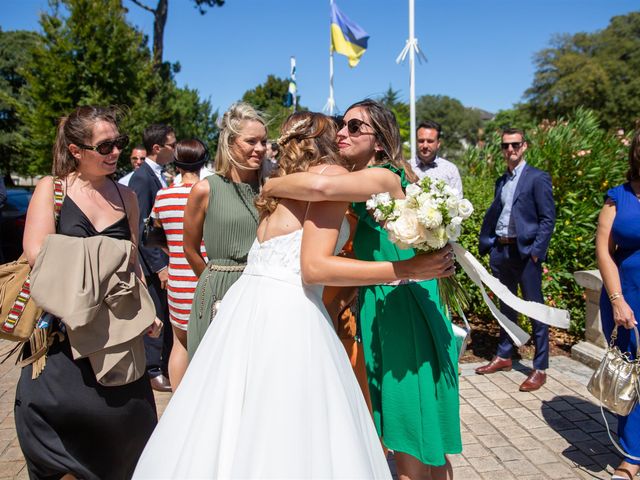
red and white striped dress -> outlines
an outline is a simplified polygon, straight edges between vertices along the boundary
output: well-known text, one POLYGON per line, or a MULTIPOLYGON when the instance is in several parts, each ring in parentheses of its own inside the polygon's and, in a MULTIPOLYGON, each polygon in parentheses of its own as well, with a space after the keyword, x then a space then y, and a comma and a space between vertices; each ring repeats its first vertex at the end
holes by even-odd
MULTIPOLYGON (((169 251, 169 277, 167 290, 170 319, 172 325, 183 330, 187 329, 194 293, 198 279, 186 260, 183 241, 184 225, 184 210, 193 184, 175 184, 167 188, 161 189, 157 194, 151 216, 159 220, 166 234, 169 251)), ((206 255, 204 241, 201 245, 201 251, 206 262, 206 255)))

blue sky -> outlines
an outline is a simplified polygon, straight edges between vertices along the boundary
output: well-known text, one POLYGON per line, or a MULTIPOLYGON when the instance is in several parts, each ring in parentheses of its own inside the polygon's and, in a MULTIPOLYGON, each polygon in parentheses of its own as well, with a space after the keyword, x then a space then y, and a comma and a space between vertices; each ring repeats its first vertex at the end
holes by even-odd
MULTIPOLYGON (((416 94, 443 94, 459 99, 464 104, 493 112, 510 107, 522 99, 522 94, 531 84, 534 72, 533 55, 550 44, 553 35, 563 33, 592 32, 606 27, 611 17, 640 9, 637 0, 416 0, 416 34, 421 48, 428 58, 428 63, 416 67, 416 94)), ((182 70, 177 76, 178 83, 196 89, 222 111, 249 89, 263 82, 270 73, 286 78, 289 72, 289 56, 294 55, 297 60, 298 90, 302 104, 313 110, 322 110, 328 95, 329 0, 227 0, 224 7, 211 9, 202 17, 189 0, 170 0, 168 20, 165 33, 165 60, 181 62, 182 70)), ((350 104, 365 97, 381 95, 390 85, 400 91, 401 99, 408 100, 409 66, 394 63, 408 36, 408 0, 336 0, 339 7, 370 34, 369 47, 357 68, 349 69, 345 56, 335 56, 335 94, 338 107, 343 110, 350 104)), ((38 14, 49 9, 47 0, 2 0, 1 30, 27 29, 39 31, 38 14)), ((152 16, 127 0, 121 0, 129 10, 128 20, 151 36, 152 16)), ((142 0, 148 4, 155 4, 157 0, 142 0)))

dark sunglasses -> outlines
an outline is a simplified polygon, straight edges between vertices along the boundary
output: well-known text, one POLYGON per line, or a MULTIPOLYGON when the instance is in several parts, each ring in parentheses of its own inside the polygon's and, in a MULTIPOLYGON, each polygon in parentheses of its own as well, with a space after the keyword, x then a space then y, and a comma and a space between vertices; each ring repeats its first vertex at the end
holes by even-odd
POLYGON ((177 141, 175 141, 171 143, 167 143, 162 146, 167 147, 172 149, 176 149, 175 148, 177 144, 177 141))
MULTIPOLYGON (((373 129, 369 124, 359 119, 354 119, 349 120, 346 124, 348 132, 350 136, 357 136, 365 134, 375 135, 375 132, 361 132, 361 126, 364 125, 368 126, 373 129)), ((344 128, 345 122, 343 121, 340 126, 340 129, 344 128)))
POLYGON ((116 147, 120 150, 123 150, 128 145, 129 141, 129 137, 126 135, 122 135, 113 140, 109 140, 102 142, 95 146, 91 146, 87 145, 79 144, 77 146, 83 149, 89 150, 93 150, 100 154, 104 156, 109 154, 113 152, 114 147, 116 147))
POLYGON ((504 142, 502 143, 501 144, 501 148, 504 150, 508 150, 509 146, 511 146, 515 152, 516 151, 519 150, 524 142, 504 142))

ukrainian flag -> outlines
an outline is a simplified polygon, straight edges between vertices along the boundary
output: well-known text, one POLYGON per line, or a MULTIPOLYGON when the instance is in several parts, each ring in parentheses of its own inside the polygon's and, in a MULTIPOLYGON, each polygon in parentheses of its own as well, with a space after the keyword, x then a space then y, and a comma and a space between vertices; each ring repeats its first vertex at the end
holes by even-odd
POLYGON ((355 67, 366 50, 369 36, 362 28, 353 22, 342 12, 341 12, 333 1, 331 4, 331 32, 332 48, 338 53, 348 57, 350 67, 355 67))

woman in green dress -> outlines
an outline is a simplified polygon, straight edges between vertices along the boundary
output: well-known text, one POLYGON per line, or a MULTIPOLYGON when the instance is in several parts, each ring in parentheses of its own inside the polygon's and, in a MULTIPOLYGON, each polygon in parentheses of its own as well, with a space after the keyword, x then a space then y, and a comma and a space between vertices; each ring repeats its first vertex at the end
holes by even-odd
MULTIPOLYGON (((462 449, 460 429, 457 353, 451 325, 440 304, 436 280, 362 287, 359 294, 361 331, 375 425, 385 446, 394 451, 399 477, 407 479, 431 478, 435 480, 453 478, 452 467, 445 455, 460 453, 462 449)), ((413 257, 414 251, 400 249, 390 242, 384 229, 367 213, 364 203, 373 193, 394 192, 408 183, 404 176, 411 173, 402 159, 401 142, 395 118, 391 112, 377 102, 366 100, 349 107, 337 136, 340 153, 354 169, 353 173, 328 177, 310 173, 298 173, 267 181, 262 194, 314 201, 355 201, 353 208, 359 219, 354 240, 354 250, 359 260, 399 260, 413 257)))
POLYGON ((236 103, 223 115, 215 162, 215 174, 200 181, 192 189, 185 209, 184 228, 184 249, 187 260, 199 279, 193 299, 193 304, 188 325, 187 338, 189 358, 193 356, 215 314, 217 305, 231 285, 239 278, 246 264, 248 252, 255 239, 259 217, 253 201, 259 190, 259 178, 262 160, 266 151, 267 132, 264 121, 252 107, 243 103, 236 103), (209 262, 205 262, 201 252, 201 241, 203 241, 209 262))

